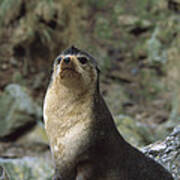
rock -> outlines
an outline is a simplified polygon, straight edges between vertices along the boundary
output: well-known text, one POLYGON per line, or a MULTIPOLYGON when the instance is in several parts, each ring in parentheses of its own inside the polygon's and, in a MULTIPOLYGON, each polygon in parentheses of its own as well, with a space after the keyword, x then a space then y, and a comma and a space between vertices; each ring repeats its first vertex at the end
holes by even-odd
POLYGON ((49 150, 49 146, 45 144, 39 143, 31 143, 27 142, 26 144, 15 143, 9 142, 0 142, 0 158, 13 159, 21 158, 26 157, 39 157, 40 155, 42 156, 46 156, 46 159, 51 159, 50 151, 49 150))
POLYGON ((166 52, 163 47, 163 46, 158 38, 157 37, 159 33, 160 35, 160 30, 157 28, 156 28, 150 39, 147 41, 147 45, 148 57, 149 62, 153 64, 158 63, 166 63, 167 61, 167 56, 166 52))
POLYGON ((143 148, 142 151, 148 156, 155 159, 157 161, 165 167, 172 173, 175 180, 179 180, 180 178, 180 138, 180 124, 179 126, 175 128, 171 134, 163 141, 160 141, 143 148))
POLYGON ((35 143, 44 144, 48 145, 49 143, 48 138, 45 131, 44 124, 42 122, 38 122, 34 128, 32 129, 27 133, 21 137, 17 140, 17 143, 23 144, 27 144, 27 142, 30 143, 35 143))
POLYGON ((0 180, 9 180, 9 176, 8 175, 4 168, 0 166, 0 180))
POLYGON ((119 25, 124 26, 135 26, 137 25, 144 28, 148 28, 152 26, 151 22, 147 20, 145 20, 136 16, 130 15, 121 15, 118 17, 118 21, 119 25))
POLYGON ((54 172, 52 165, 50 162, 41 157, 22 157, 24 158, 10 159, 4 159, 0 158, 0 168, 1 166, 0 172, 2 172, 0 175, 0 177, 4 176, 8 177, 6 180, 9 178, 9 180, 50 180, 54 172))
POLYGON ((24 88, 16 84, 11 84, 6 87, 4 92, 0 98, 0 138, 11 135, 13 133, 18 129, 25 126, 29 123, 31 124, 32 123, 36 121, 34 120, 40 119, 42 116, 42 111, 40 107, 34 103, 32 99, 26 92, 24 88))

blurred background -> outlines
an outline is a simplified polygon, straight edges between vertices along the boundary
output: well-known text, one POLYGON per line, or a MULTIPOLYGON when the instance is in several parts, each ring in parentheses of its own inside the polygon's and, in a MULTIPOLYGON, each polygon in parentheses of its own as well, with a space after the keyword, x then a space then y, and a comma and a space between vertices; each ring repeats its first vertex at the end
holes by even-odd
POLYGON ((52 63, 56 56, 63 50, 72 44, 90 53, 97 59, 101 72, 101 91, 113 115, 119 130, 125 139, 136 147, 141 147, 149 144, 161 139, 165 138, 180 121, 180 4, 180 0, 110 0, 99 1, 93 0, 78 0, 74 1, 68 0, 35 0, 31 1, 19 0, 1 0, 0 3, 0 175, 4 177, 17 180, 23 179, 37 179, 41 180, 50 179, 53 173, 51 158, 49 151, 48 142, 43 126, 42 110, 43 100, 50 77, 52 63))

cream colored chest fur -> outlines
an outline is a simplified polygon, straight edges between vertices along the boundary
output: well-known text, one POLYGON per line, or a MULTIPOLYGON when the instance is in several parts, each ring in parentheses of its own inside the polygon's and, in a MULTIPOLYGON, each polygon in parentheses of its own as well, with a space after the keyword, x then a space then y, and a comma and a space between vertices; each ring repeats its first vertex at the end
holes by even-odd
POLYGON ((91 136, 91 124, 93 119, 92 106, 93 106, 91 96, 84 98, 78 97, 72 97, 74 98, 59 95, 51 90, 49 90, 46 95, 44 105, 44 116, 45 126, 50 142, 52 151, 55 159, 65 162, 71 162, 73 157, 75 159, 82 154, 85 147, 89 144, 88 140, 91 139, 87 136, 91 136))

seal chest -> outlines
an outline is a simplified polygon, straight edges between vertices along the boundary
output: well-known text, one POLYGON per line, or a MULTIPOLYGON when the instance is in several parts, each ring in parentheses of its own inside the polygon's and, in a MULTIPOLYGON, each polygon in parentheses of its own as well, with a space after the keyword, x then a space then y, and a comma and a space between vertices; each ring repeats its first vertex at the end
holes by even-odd
POLYGON ((71 158, 81 153, 81 150, 85 143, 87 143, 88 136, 90 136, 90 131, 89 127, 92 120, 93 115, 91 105, 92 107, 92 100, 86 98, 86 101, 85 101, 79 97, 79 101, 74 101, 74 97, 72 97, 68 100, 64 103, 64 97, 61 99, 60 97, 63 95, 57 97, 56 94, 54 97, 54 91, 51 92, 51 89, 49 89, 46 96, 44 106, 44 112, 45 126, 48 136, 50 140, 51 146, 52 151, 56 159, 65 158, 71 158), (52 101, 53 105, 50 105, 52 101))

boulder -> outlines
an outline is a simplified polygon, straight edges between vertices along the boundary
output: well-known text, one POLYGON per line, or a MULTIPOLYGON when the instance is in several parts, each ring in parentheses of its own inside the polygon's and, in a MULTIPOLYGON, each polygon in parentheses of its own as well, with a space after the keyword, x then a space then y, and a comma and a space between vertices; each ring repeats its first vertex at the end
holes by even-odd
POLYGON ((180 138, 180 125, 178 126, 177 126, 169 136, 168 135, 164 141, 160 141, 142 148, 142 151, 148 156, 155 159, 157 161, 166 168, 172 173, 175 180, 179 180, 180 178, 180 138))
POLYGON ((32 99, 28 94, 24 88, 17 84, 11 84, 6 87, 4 91, 0 97, 0 138, 2 138, 10 135, 21 128, 22 127, 28 126, 28 124, 33 124, 37 120, 41 118, 42 116, 42 110, 38 105, 34 103, 32 99))
POLYGON ((0 158, 0 173, 1 171, 0 177, 6 177, 6 179, 4 180, 49 180, 51 179, 54 172, 52 165, 49 161, 46 160, 46 161, 41 157, 22 157, 24 158, 6 159, 0 158))

